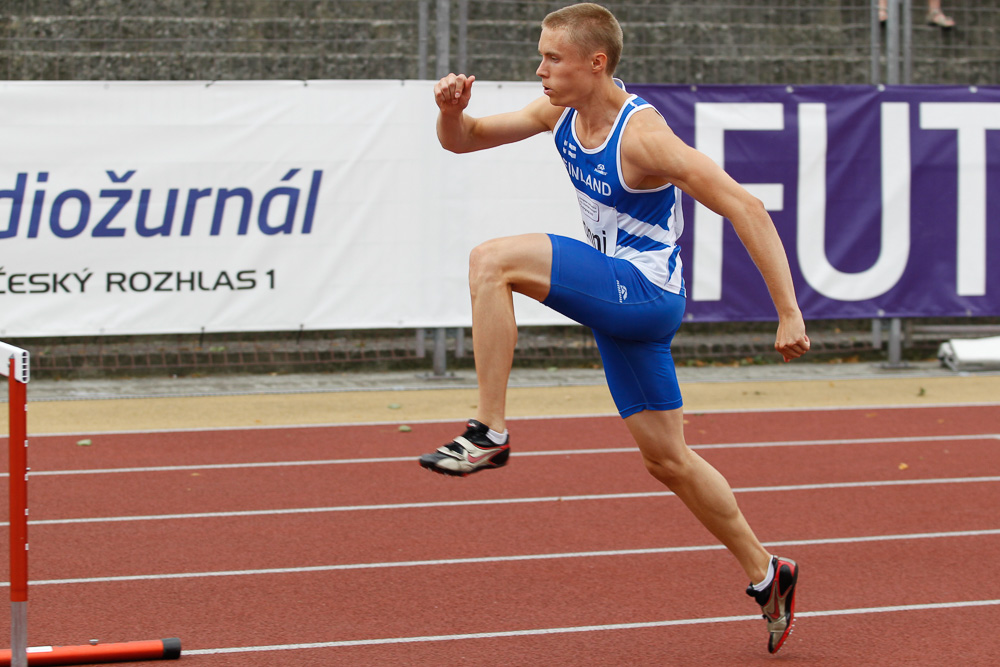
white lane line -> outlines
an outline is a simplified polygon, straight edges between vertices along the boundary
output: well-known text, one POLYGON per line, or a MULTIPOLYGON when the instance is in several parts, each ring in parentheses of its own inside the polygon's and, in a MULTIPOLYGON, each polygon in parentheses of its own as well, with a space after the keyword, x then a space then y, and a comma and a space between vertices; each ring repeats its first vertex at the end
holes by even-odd
MULTIPOLYGON (((611 500, 667 497, 675 495, 668 491, 644 492, 485 499, 473 500, 337 506, 176 514, 100 517, 86 517, 66 519, 33 520, 28 523, 33 526, 195 519, 241 517, 388 510, 397 510, 539 503, 593 500, 611 500)), ((1000 476, 978 477, 869 481, 733 488, 733 493, 746 493, 844 489, 849 488, 876 488, 880 487, 1000 482, 1000 476)), ((9 526, 9 522, 2 522, 0 527, 9 526)))
MULTIPOLYGON (((98 431, 78 431, 29 434, 29 438, 65 437, 69 436, 130 435, 200 432, 221 432, 299 429, 324 429, 381 426, 397 426, 402 423, 413 425, 453 423, 462 423, 461 419, 428 419, 318 423, 314 424, 284 424, 138 429, 98 431)), ((690 416, 717 414, 761 414, 795 412, 834 412, 870 410, 912 410, 997 407, 1000 403, 989 401, 985 402, 939 403, 908 405, 875 404, 871 405, 798 407, 755 409, 692 409, 685 413, 690 416)), ((506 421, 538 421, 607 418, 621 420, 615 411, 598 413, 547 415, 532 415, 508 417, 506 421)), ((5 438, 0 436, 0 443, 5 438)))
MULTIPOLYGON (((760 615, 680 619, 660 621, 533 629, 459 634, 350 640, 326 642, 185 650, 184 655, 203 655, 315 649, 451 641, 595 632, 600 632, 751 621, 760 622, 760 615)), ((799 612, 796 618, 823 617, 832 616, 938 610, 949 610, 1000 605, 1000 599, 989 599, 935 603, 799 612)))
MULTIPOLYGON (((272 468, 289 467, 413 462, 417 455, 398 457, 380 457, 291 461, 252 462, 221 464, 198 464, 175 466, 161 466, 60 470, 43 470, 30 473, 30 477, 38 477, 187 471, 272 468)), ((874 444, 976 441, 994 439, 1000 440, 999 433, 938 436, 918 436, 875 438, 749 442, 691 445, 692 450, 752 449, 756 448, 874 444)), ((638 453, 638 448, 634 446, 622 447, 532 451, 516 451, 514 457, 560 456, 601 454, 638 453)), ((8 473, 0 473, 0 478, 8 477, 8 473)))
MULTIPOLYGON (((479 564, 493 564, 509 562, 653 555, 724 550, 721 544, 667 547, 517 555, 361 563, 259 569, 135 575, 44 580, 34 580, 30 582, 31 586, 106 583, 136 581, 153 581, 223 577, 298 574, 324 572, 479 564)), ((1000 535, 1000 529, 884 535, 768 542, 766 546, 774 548, 817 546, 840 544, 860 544, 864 543, 996 536, 1000 535)), ((9 587, 9 582, 1 582, 0 587, 9 587)))

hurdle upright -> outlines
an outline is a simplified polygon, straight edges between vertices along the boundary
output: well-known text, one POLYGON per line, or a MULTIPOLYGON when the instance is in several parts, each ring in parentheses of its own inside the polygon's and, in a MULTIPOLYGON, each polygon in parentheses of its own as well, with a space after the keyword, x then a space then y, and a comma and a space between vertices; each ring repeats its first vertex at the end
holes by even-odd
POLYGON ((0 341, 0 359, 7 360, 0 372, 8 376, 9 424, 9 498, 11 633, 11 666, 18 667, 27 667, 27 565, 28 549, 27 526, 27 445, 26 412, 27 408, 26 391, 30 375, 29 352, 0 341))
POLYGON ((31 664, 60 665, 72 665, 133 660, 178 659, 181 652, 180 640, 176 638, 108 644, 95 644, 76 646, 48 646, 29 648, 27 643, 28 556, 27 453, 27 384, 30 378, 30 354, 25 350, 0 341, 0 364, 0 373, 8 377, 9 423, 9 490, 11 634, 11 650, 0 652, 0 666, 27 667, 31 664))

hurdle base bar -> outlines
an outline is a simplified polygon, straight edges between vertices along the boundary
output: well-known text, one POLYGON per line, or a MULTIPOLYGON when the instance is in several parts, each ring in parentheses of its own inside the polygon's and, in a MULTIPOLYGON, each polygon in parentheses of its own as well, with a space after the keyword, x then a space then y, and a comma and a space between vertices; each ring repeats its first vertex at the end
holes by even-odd
MULTIPOLYGON (((152 640, 105 644, 95 644, 75 646, 27 647, 27 660, 29 666, 52 665, 78 665, 102 663, 166 659, 179 659, 181 655, 181 642, 177 637, 159 640, 152 640)), ((10 650, 1 650, 0 655, 0 665, 5 667, 11 665, 12 654, 10 650)))

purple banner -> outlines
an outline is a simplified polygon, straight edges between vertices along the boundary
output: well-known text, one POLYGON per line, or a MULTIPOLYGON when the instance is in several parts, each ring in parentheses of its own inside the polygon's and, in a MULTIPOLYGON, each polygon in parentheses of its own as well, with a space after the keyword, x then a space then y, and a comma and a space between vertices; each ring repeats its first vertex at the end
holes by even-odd
MULTIPOLYGON (((807 319, 896 317, 1000 316, 1000 87, 872 86, 691 86, 629 85, 628 89, 656 106, 679 137, 721 163, 727 172, 765 203, 785 244, 800 304, 807 319)), ((684 234, 681 238, 689 298, 686 318, 695 321, 768 320, 776 317, 766 288, 730 224, 686 197, 684 234)))

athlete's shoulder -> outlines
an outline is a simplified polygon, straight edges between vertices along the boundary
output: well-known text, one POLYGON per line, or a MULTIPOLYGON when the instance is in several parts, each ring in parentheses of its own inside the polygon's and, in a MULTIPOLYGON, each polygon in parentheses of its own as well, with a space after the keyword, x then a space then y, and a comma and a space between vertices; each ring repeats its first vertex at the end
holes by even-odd
POLYGON ((625 171, 631 172, 635 183, 645 176, 656 176, 674 182, 678 175, 684 173, 692 151, 673 131, 663 117, 652 107, 644 107, 633 113, 622 134, 621 146, 620 150, 625 171))
POLYGON ((678 140, 667 121, 659 111, 653 105, 642 105, 630 114, 622 135, 622 140, 627 143, 656 143, 662 141, 672 142, 678 140))
POLYGON ((671 147, 679 140, 662 115, 653 106, 642 106, 631 114, 622 132, 622 147, 624 151, 629 152, 636 150, 642 151, 656 146, 671 147))
POLYGON ((672 131, 665 119, 654 106, 638 98, 635 100, 637 108, 631 115, 629 119, 629 126, 642 131, 672 131))
POLYGON ((557 106, 553 105, 547 96, 543 95, 535 99, 526 106, 523 111, 530 115, 549 130, 553 130, 566 109, 565 107, 557 106))

